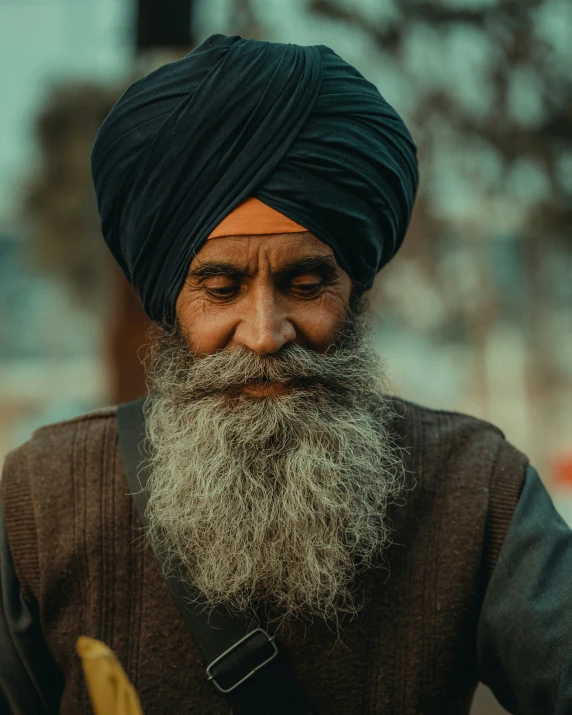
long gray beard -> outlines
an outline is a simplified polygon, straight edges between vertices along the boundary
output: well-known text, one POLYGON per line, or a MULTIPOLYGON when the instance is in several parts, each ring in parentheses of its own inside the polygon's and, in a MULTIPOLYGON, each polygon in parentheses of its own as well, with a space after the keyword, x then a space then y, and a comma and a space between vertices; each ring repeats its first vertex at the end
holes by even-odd
POLYGON ((391 540, 386 517, 389 505, 401 490, 403 463, 391 435, 392 410, 384 392, 384 372, 375 353, 364 338, 363 323, 352 321, 340 342, 324 355, 293 344, 268 357, 238 347, 196 359, 179 331, 157 337, 147 359, 150 394, 145 406, 147 433, 151 448, 148 513, 151 538, 167 557, 167 566, 200 592, 203 605, 225 604, 230 610, 248 610, 255 601, 270 604, 279 621, 290 616, 330 618, 360 609, 351 590, 358 572, 371 566, 391 540), (246 380, 296 381, 290 393, 270 398, 253 398, 239 392, 246 380))

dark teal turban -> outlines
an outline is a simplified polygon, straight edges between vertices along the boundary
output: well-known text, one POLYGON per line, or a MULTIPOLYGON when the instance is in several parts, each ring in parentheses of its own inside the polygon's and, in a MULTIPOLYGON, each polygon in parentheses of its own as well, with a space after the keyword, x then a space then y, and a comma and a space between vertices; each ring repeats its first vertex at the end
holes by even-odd
POLYGON ((327 47, 274 43, 215 35, 179 61, 167 64, 133 84, 118 101, 99 130, 92 153, 92 170, 105 240, 152 320, 168 326, 174 323, 176 301, 192 259, 211 232, 230 211, 251 195, 301 224, 332 248, 338 261, 356 285, 369 289, 377 271, 393 257, 403 240, 409 222, 418 183, 416 148, 404 123, 371 83, 327 47))

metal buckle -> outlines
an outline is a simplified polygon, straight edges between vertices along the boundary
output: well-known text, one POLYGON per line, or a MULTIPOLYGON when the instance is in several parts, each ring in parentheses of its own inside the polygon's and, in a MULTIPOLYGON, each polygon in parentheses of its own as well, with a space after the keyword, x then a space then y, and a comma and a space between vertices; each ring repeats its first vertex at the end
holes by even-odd
POLYGON ((257 671, 276 657, 278 653, 278 649, 273 637, 269 636, 265 630, 261 628, 257 628, 246 635, 225 651, 208 665, 206 669, 209 681, 212 681, 215 686, 220 692, 225 694, 231 692, 247 680, 257 671), (268 643, 272 644, 273 650, 272 655, 256 666, 250 672, 229 688, 223 688, 216 680, 212 672, 212 668, 223 659, 245 642, 260 632, 266 637, 268 643))

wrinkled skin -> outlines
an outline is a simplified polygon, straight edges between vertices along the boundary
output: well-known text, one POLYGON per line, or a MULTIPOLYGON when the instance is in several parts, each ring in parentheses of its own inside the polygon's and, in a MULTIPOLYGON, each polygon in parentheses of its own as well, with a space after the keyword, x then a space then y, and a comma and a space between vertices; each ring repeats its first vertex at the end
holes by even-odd
MULTIPOLYGON (((194 355, 209 355, 226 348, 243 345, 261 356, 276 353, 284 346, 292 343, 323 353, 334 343, 345 320, 352 287, 350 276, 338 265, 331 249, 309 231, 302 233, 222 237, 207 240, 191 263, 186 281, 177 299, 177 318, 194 355)), ((287 386, 276 383, 244 385, 244 391, 252 396, 272 396, 288 390, 287 386)))

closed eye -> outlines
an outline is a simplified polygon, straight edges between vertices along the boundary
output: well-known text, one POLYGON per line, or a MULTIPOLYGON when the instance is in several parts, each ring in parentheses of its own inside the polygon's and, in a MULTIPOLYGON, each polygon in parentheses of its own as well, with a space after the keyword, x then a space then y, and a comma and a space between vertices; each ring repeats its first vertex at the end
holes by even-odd
POLYGON ((226 286, 205 288, 205 292, 212 298, 222 299, 234 297, 238 291, 239 287, 235 285, 230 286, 226 286))
POLYGON ((227 295, 237 290, 236 286, 226 286, 228 287, 212 288, 208 288, 209 292, 219 295, 227 295))
POLYGON ((306 292, 310 292, 318 289, 324 284, 321 282, 315 282, 313 283, 296 283, 291 286, 296 290, 306 292))

